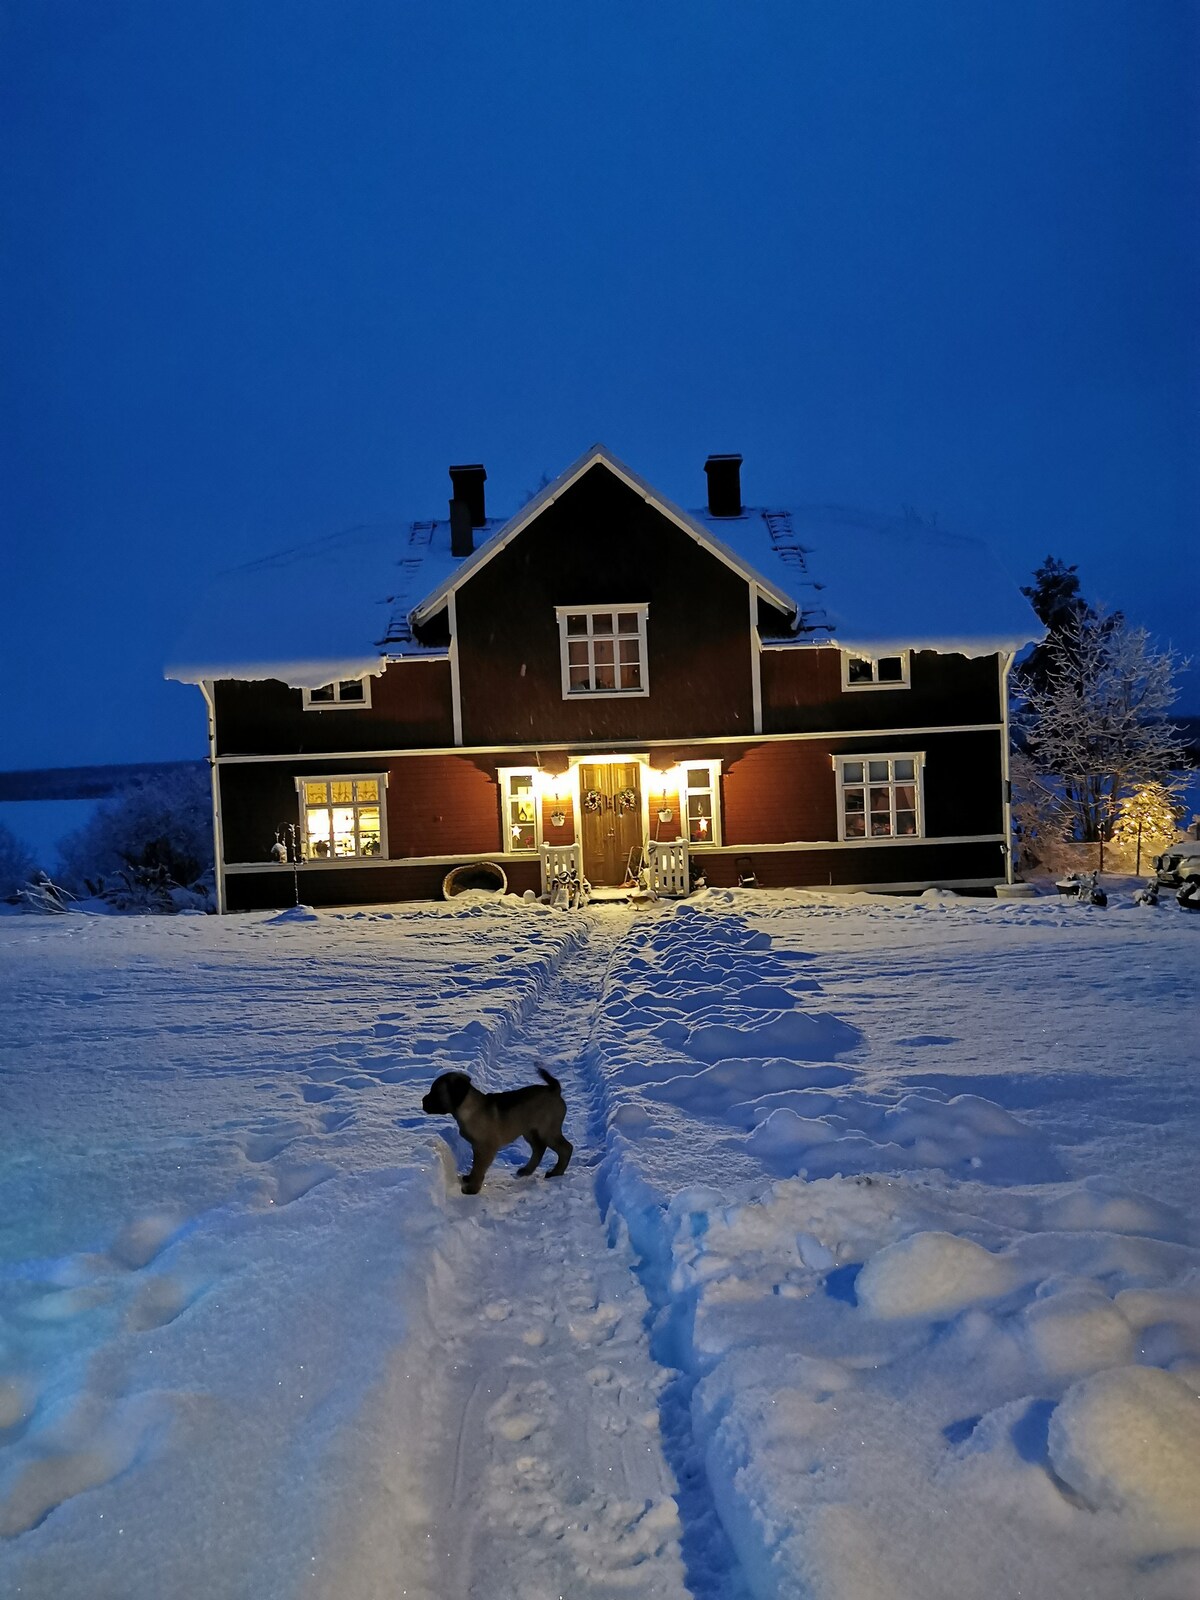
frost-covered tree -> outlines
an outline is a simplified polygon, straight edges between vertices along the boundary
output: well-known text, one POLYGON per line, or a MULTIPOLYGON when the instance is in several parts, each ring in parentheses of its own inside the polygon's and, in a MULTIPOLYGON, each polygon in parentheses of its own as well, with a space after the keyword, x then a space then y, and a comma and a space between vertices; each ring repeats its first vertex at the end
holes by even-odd
POLYGON ((1140 874, 1143 854, 1150 856, 1161 852, 1175 839, 1185 808, 1181 800, 1181 787, 1178 782, 1147 781, 1133 788, 1118 801, 1116 818, 1111 835, 1113 846, 1134 859, 1134 871, 1140 874))
POLYGON ((13 895, 31 880, 37 869, 31 850, 6 826, 0 823, 0 898, 7 898, 13 895))
POLYGON ((1058 638, 1050 643, 1045 687, 1026 683, 1020 720, 1036 770, 1059 781, 1072 837, 1091 842, 1108 838, 1119 800, 1134 787, 1150 782, 1169 783, 1171 772, 1185 764, 1185 748, 1179 732, 1166 718, 1177 697, 1175 675, 1180 663, 1175 651, 1155 648, 1146 629, 1129 625, 1122 617, 1096 612, 1080 613, 1065 623, 1058 638))
POLYGON ((211 794, 208 776, 201 767, 161 772, 99 806, 89 822, 61 842, 58 877, 76 892, 94 891, 103 884, 139 877, 190 887, 212 867, 211 794))

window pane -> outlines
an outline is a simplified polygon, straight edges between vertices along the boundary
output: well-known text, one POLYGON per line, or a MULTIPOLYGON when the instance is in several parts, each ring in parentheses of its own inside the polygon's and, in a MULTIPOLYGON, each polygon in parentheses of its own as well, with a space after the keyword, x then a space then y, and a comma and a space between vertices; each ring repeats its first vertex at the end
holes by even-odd
POLYGON ((620 687, 624 689, 639 689, 641 685, 641 676, 640 665, 635 663, 625 665, 620 668, 620 687))
POLYGON ((894 775, 897 780, 912 780, 915 775, 915 763, 911 760, 897 760, 894 764, 894 775))
POLYGON ((915 791, 913 785, 898 785, 895 790, 896 802, 897 809, 915 810, 915 791))
POLYGON ((619 660, 624 663, 635 663, 639 661, 640 649, 640 641, 636 638, 624 639, 619 641, 619 660))
POLYGON ((532 775, 527 773, 510 775, 510 792, 513 796, 531 794, 533 787, 532 775))
POLYGON ((354 807, 335 807, 332 812, 332 828, 335 855, 353 855, 355 851, 354 824, 354 807))
POLYGON ((327 787, 324 782, 306 782, 304 786, 306 803, 310 805, 320 806, 325 804, 328 798, 327 787))
POLYGON ((868 763, 868 777, 871 782, 887 782, 890 776, 889 769, 889 762, 885 761, 872 761, 868 763))
POLYGON ((871 815, 871 837, 891 836, 891 822, 890 815, 886 813, 881 815, 871 815))
POLYGON ((309 694, 310 703, 318 703, 333 702, 335 698, 335 689, 333 683, 311 690, 309 694))
POLYGON ((916 820, 915 811, 903 810, 898 809, 896 813, 896 831, 898 835, 916 835, 916 820))
POLYGON ((847 838, 856 838, 865 837, 865 817, 861 813, 855 814, 847 814, 845 821, 845 834, 847 838))
POLYGON ((877 664, 877 679, 880 683, 889 682, 899 682, 903 680, 903 662, 901 656, 880 658, 877 664))
POLYGON ((366 807, 359 810, 359 841, 361 854, 366 855, 379 853, 381 839, 380 814, 377 808, 366 807))
POLYGON ((890 813, 891 808, 890 799, 890 790, 886 788, 871 788, 870 793, 870 808, 873 813, 890 813))
POLYGON ((701 788, 706 789, 710 788, 710 773, 708 768, 691 768, 686 771, 686 786, 690 788, 701 788))
POLYGON ((588 667, 570 666, 569 671, 569 686, 571 690, 586 690, 590 688, 590 673, 588 667))
POLYGON ((843 766, 843 782, 848 783, 862 783, 864 776, 864 764, 860 762, 846 762, 843 766))
POLYGON ((349 781, 332 781, 330 785, 332 802, 336 805, 345 805, 351 803, 353 799, 353 783, 349 781))
POLYGON ((613 618, 611 613, 597 613, 592 618, 591 631, 593 635, 611 635, 613 631, 613 618))
POLYGON ((874 682, 873 663, 863 658, 851 657, 848 662, 847 679, 850 684, 869 683, 874 682))
POLYGON ((319 853, 327 853, 330 828, 330 818, 328 810, 309 808, 306 813, 306 831, 311 849, 316 853, 323 844, 325 849, 319 853))
POLYGON ((598 639, 593 643, 594 659, 597 665, 611 665, 614 660, 614 642, 610 639, 598 639))
POLYGON ((536 848, 535 830, 532 824, 515 824, 512 829, 511 847, 515 850, 532 850, 536 848))
POLYGON ((362 701, 364 697, 364 684, 362 680, 342 680, 339 685, 339 699, 344 702, 362 701))
POLYGON ((379 785, 376 779, 357 780, 356 787, 356 793, 358 801, 379 801, 379 785))
POLYGON ((688 799, 688 813, 690 817, 710 817, 712 809, 710 794, 703 794, 689 794, 688 799))
POLYGON ((852 788, 846 790, 844 794, 844 808, 847 814, 860 813, 865 810, 865 792, 860 788, 852 788))
POLYGON ((568 663, 572 665, 586 665, 588 661, 588 647, 587 640, 572 640, 568 642, 568 663))
POLYGON ((628 612, 618 614, 617 624, 619 633, 637 635, 639 630, 639 619, 636 613, 628 612))
POLYGON ((580 614, 573 614, 567 616, 567 635, 583 635, 587 633, 587 616, 580 614))
POLYGON ((602 664, 597 662, 595 670, 595 680, 594 687, 598 690, 611 689, 616 687, 615 667, 611 664, 602 664))
POLYGON ((535 819, 534 803, 532 798, 518 798, 513 803, 513 813, 516 821, 523 824, 528 823, 532 824, 535 819))

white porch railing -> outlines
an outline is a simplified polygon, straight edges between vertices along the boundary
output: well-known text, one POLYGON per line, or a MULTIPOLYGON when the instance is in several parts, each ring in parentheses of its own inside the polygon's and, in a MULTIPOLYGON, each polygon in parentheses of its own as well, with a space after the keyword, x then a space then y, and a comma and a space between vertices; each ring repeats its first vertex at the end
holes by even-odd
POLYGON ((690 893, 690 866, 688 841, 680 838, 673 841, 652 841, 646 845, 646 857, 650 888, 657 895, 685 897, 690 893))
POLYGON ((541 880, 543 893, 551 893, 559 873, 573 871, 578 881, 582 884, 584 876, 581 844, 556 845, 543 843, 541 847, 541 880))

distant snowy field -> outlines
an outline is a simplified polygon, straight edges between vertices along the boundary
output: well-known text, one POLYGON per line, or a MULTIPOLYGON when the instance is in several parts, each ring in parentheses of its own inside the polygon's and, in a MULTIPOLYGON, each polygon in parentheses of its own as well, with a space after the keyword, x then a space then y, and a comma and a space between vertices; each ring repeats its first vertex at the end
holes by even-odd
POLYGON ((180 919, 4 916, 0 934, 0 1594, 78 1600, 201 1592, 210 1597, 694 1596, 696 1600, 967 1600, 1022 1595, 1183 1600, 1200 1592, 1200 1081, 1196 1068, 1200 919, 1175 909, 999 902, 711 891, 684 905, 566 915, 512 904, 180 919), (477 1200, 456 1193, 452 1125, 423 1117, 419 1099, 435 1073, 460 1066, 491 1088, 528 1081, 538 1058, 562 1076, 576 1158, 561 1184, 516 1179, 521 1149, 505 1152, 477 1200))

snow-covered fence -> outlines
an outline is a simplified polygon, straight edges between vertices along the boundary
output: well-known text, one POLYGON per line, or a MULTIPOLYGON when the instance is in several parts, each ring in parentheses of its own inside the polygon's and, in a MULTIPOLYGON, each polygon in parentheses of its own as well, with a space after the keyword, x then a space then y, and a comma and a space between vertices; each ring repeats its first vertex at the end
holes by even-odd
POLYGON ((560 873, 573 873, 578 882, 582 883, 584 876, 581 844, 557 845, 542 843, 541 854, 542 893, 550 893, 560 873))
POLYGON ((689 850, 687 842, 681 838, 673 841, 652 841, 645 847, 651 888, 657 895, 686 896, 690 891, 690 873, 689 850))

